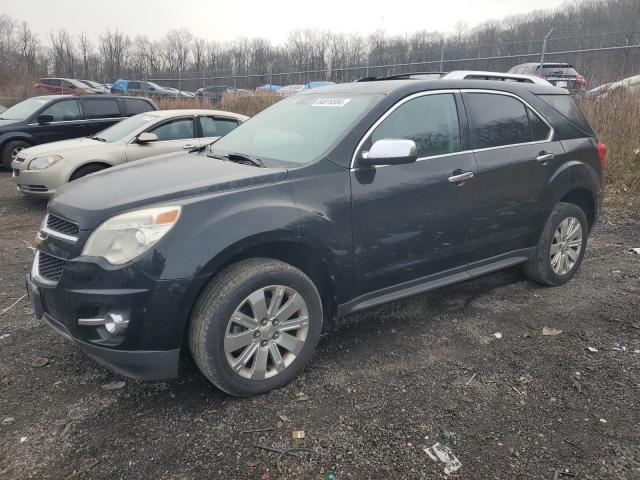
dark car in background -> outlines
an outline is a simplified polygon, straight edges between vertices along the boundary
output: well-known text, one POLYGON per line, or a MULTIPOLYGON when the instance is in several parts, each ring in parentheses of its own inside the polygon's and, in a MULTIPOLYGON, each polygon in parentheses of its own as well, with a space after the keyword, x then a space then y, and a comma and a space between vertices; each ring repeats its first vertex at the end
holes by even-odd
POLYGON ((566 90, 536 83, 447 79, 439 80, 393 80, 351 83, 310 90, 285 98, 205 148, 136 162, 84 177, 60 188, 49 203, 28 284, 36 316, 99 362, 125 375, 149 380, 177 376, 181 348, 189 348, 200 370, 220 389, 237 396, 256 395, 287 384, 301 372, 318 343, 324 321, 511 266, 523 264, 528 277, 544 285, 561 285, 573 278, 585 253, 587 238, 598 216, 603 188, 603 168, 606 151, 566 90))
POLYGON ((80 95, 104 93, 101 89, 86 84, 81 81, 75 79, 61 78, 41 78, 34 86, 37 92, 43 94, 69 94, 80 95))
POLYGON ((107 95, 78 96, 72 95, 51 95, 30 98, 19 103, 0 114, 0 165, 10 169, 11 162, 18 157, 21 150, 39 144, 88 136, 92 135, 118 122, 124 118, 148 111, 157 110, 157 106, 150 99, 144 98, 107 95))
POLYGON ((121 94, 154 97, 177 97, 178 93, 167 89, 150 81, 128 80, 118 79, 111 87, 111 92, 121 94))
POLYGON ((212 101, 220 101, 225 94, 249 95, 252 93, 245 90, 240 89, 230 86, 206 86, 199 89, 195 92, 195 96, 199 97, 203 97, 207 98, 212 101))
POLYGON ((565 88, 572 92, 582 92, 586 89, 587 81, 585 77, 579 74, 573 66, 567 63, 543 63, 541 68, 541 63, 524 63, 511 68, 508 73, 528 75, 534 75, 544 79, 553 85, 561 88, 565 88))

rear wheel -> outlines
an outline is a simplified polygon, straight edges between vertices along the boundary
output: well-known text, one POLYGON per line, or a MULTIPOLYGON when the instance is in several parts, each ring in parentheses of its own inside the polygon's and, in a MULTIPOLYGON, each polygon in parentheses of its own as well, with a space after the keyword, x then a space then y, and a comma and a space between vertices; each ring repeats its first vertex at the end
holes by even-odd
POLYGON ((534 255, 525 266, 525 272, 529 278, 542 284, 554 286, 561 285, 570 280, 578 269, 583 259, 586 247, 588 232, 588 224, 585 214, 582 209, 573 204, 561 202, 556 204, 545 225, 541 235, 534 255))
POLYGON ((25 141, 19 140, 14 140, 6 143, 2 149, 1 154, 2 164, 5 168, 10 169, 12 161, 16 159, 21 151, 32 146, 31 144, 25 141))
POLYGON ((216 277, 203 291, 194 308, 189 329, 189 343, 194 360, 205 376, 219 388, 232 395, 245 397, 261 394, 289 383, 299 374, 308 361, 319 340, 322 326, 322 306, 319 294, 314 284, 303 272, 288 264, 277 260, 257 258, 241 261, 229 267, 216 277))
POLYGON ((91 165, 86 165, 76 170, 70 177, 70 181, 73 181, 88 175, 108 168, 102 165, 94 164, 89 164, 91 165))

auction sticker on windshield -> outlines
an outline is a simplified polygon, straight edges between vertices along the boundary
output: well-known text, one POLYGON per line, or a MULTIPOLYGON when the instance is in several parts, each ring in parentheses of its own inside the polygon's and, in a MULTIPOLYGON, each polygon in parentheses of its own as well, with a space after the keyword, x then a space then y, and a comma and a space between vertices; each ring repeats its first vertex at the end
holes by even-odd
POLYGON ((310 105, 313 107, 342 107, 352 100, 350 98, 323 98, 317 100, 310 105))

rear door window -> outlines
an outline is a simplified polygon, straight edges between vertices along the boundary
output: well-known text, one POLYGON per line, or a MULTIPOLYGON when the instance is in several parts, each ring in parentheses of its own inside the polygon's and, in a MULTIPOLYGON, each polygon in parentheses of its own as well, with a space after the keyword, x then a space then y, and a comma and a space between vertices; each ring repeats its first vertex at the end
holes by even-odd
POLYGON ((176 119, 163 124, 151 130, 151 132, 157 135, 159 141, 166 141, 188 139, 194 137, 193 118, 182 118, 180 119, 176 119))
POLYGON ((456 104, 453 94, 436 94, 422 96, 408 101, 400 106, 389 115, 372 133, 368 147, 378 140, 385 139, 406 139, 413 140, 416 144, 418 157, 426 157, 451 153, 460 151, 460 132, 456 104))
POLYGON ((464 93, 464 101, 469 121, 472 149, 479 149, 526 143, 531 141, 531 132, 528 115, 524 104, 515 98, 506 95, 485 93, 464 93))
POLYGON ((87 119, 98 119, 115 118, 120 117, 120 110, 116 99, 106 98, 102 98, 98 99, 83 99, 83 108, 87 119))
POLYGON ((54 122, 67 121, 73 121, 82 119, 82 118, 77 100, 73 99, 74 100, 64 100, 56 102, 41 112, 41 115, 52 115, 54 122))
POLYGON ((137 99, 125 98, 120 100, 124 103, 124 108, 126 116, 130 116, 155 110, 150 103, 141 99, 137 99))
POLYGON ((577 128, 584 133, 590 136, 594 136, 595 134, 583 114, 580 110, 572 97, 568 94, 552 95, 545 94, 543 95, 538 95, 538 97, 550 106, 577 128))
POLYGON ((202 130, 203 137, 219 137, 225 135, 238 126, 237 120, 231 119, 211 117, 199 117, 202 130))
POLYGON ((138 82, 128 82, 127 89, 131 89, 133 90, 140 89, 140 83, 138 82))

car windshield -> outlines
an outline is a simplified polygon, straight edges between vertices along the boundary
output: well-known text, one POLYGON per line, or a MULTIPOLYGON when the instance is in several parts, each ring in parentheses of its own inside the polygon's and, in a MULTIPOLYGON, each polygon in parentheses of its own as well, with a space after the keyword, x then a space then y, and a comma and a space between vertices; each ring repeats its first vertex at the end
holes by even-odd
POLYGON ((322 156, 369 107, 382 97, 375 94, 327 93, 290 96, 252 118, 211 145, 211 152, 214 156, 232 153, 240 153, 259 158, 268 164, 270 160, 295 164, 305 164, 316 160, 322 156))
POLYGON ((39 97, 34 97, 23 101, 8 109, 1 114, 1 119, 22 120, 26 120, 39 110, 43 106, 50 102, 50 99, 39 97))
POLYGON ((152 82, 147 82, 148 84, 149 85, 155 88, 160 90, 164 90, 165 88, 158 85, 152 82))
MULTIPOLYGON (((562 65, 547 65, 545 64, 541 72, 542 75, 552 76, 556 75, 565 76, 577 76, 578 74, 576 70, 572 66, 562 65)), ((540 67, 538 66, 536 70, 540 73, 540 67)))
POLYGON ((122 140, 138 129, 159 118, 155 115, 144 113, 143 114, 139 114, 124 120, 96 134, 95 137, 107 142, 114 142, 122 140))

